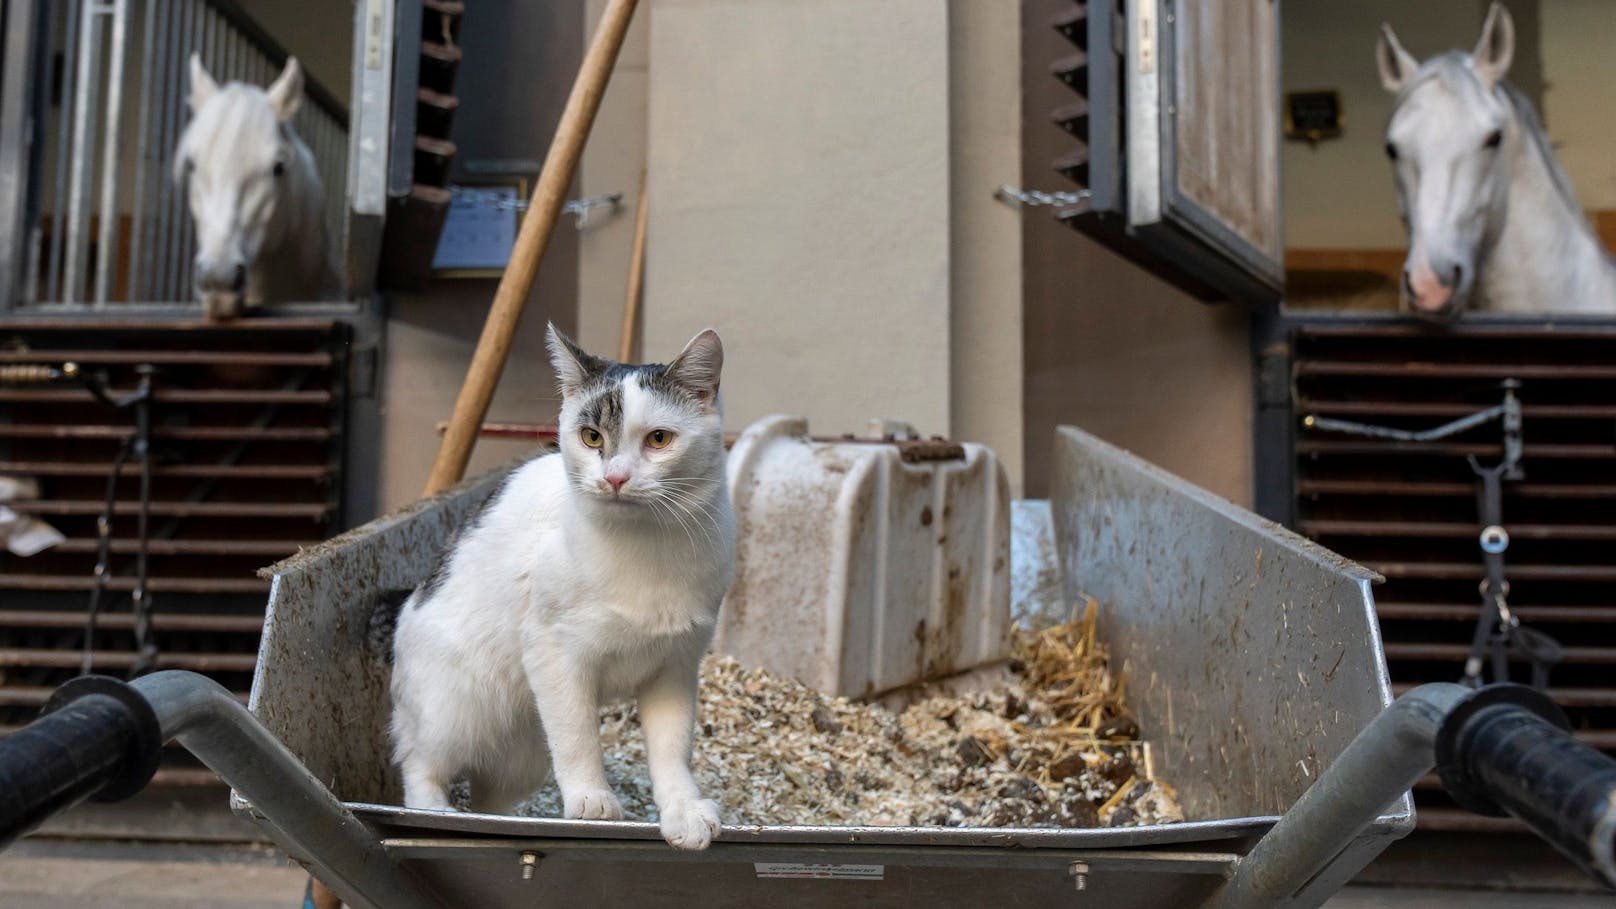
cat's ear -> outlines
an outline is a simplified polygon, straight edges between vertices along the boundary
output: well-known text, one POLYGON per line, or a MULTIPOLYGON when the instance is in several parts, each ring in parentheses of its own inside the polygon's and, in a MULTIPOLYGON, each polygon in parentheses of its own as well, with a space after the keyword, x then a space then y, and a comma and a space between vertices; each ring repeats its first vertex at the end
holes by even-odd
POLYGON ((699 400, 710 405, 716 400, 719 391, 723 354, 720 338, 714 330, 706 329, 694 337, 667 367, 667 375, 674 382, 691 393, 699 400))
POLYGON ((547 343, 552 363, 558 378, 561 390, 564 396, 575 392, 609 367, 609 362, 585 352, 550 323, 547 326, 547 343))

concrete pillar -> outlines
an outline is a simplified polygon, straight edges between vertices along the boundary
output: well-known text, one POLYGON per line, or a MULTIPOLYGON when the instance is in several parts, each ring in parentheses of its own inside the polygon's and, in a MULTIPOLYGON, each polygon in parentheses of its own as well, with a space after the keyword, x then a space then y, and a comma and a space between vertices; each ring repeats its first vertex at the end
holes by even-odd
POLYGON ((804 413, 819 434, 858 430, 873 416, 899 417, 930 433, 950 432, 950 204, 947 0, 746 0, 659 0, 652 7, 649 155, 652 173, 645 332, 646 356, 666 357, 703 326, 714 325, 726 339, 725 399, 731 421, 737 427, 772 412, 804 413))
MULTIPOLYGON (((996 185, 1020 182, 1020 10, 971 0, 916 0, 875 4, 847 0, 643 0, 582 163, 581 196, 621 190, 630 203, 618 217, 580 236, 579 331, 586 346, 607 353, 617 348, 640 162, 650 165, 650 232, 641 354, 665 360, 700 327, 715 325, 727 341, 726 404, 732 428, 769 413, 802 412, 825 434, 861 430, 869 416, 902 417, 924 431, 995 446, 1018 490, 1021 459, 1021 215, 991 199, 996 185)), ((606 1, 587 0, 587 31, 606 1)))

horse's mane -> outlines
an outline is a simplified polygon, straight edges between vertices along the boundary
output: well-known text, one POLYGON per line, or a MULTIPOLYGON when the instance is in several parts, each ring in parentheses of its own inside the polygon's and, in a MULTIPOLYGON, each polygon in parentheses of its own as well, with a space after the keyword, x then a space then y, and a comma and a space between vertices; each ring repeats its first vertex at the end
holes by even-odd
POLYGON ((1549 174, 1557 192, 1566 206, 1581 216, 1582 210, 1569 177, 1553 152, 1550 142, 1534 106, 1521 90, 1506 79, 1499 81, 1498 90, 1508 102, 1529 140, 1549 174))

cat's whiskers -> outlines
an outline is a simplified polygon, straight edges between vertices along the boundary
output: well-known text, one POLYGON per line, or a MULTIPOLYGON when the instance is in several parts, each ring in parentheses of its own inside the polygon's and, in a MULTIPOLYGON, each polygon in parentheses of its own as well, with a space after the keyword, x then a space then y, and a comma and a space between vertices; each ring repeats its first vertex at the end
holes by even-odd
POLYGON ((665 488, 659 491, 659 498, 671 508, 675 508, 689 517, 691 521, 711 543, 714 539, 708 528, 716 525, 716 518, 703 506, 700 514, 691 506, 701 504, 687 499, 686 495, 671 488, 665 488))
POLYGON ((686 521, 672 507, 670 503, 653 498, 646 501, 654 511, 659 508, 663 509, 681 526, 693 548, 697 546, 695 537, 686 521))
POLYGON ((694 519, 698 518, 694 509, 699 509, 702 516, 706 518, 707 522, 716 526, 718 518, 711 503, 677 487, 668 487, 659 491, 669 500, 680 505, 694 519))
POLYGON ((708 519, 704 521, 696 513, 690 504, 680 499, 674 489, 663 490, 665 494, 662 500, 670 509, 677 508, 687 515, 708 541, 711 545, 717 545, 717 540, 710 528, 716 527, 717 519, 704 503, 695 502, 702 510, 702 515, 708 519))
POLYGON ((657 482, 657 491, 662 494, 671 495, 701 507, 711 520, 717 521, 710 509, 713 503, 709 491, 693 488, 693 481, 699 480, 707 485, 718 485, 720 481, 703 478, 660 478, 657 482))

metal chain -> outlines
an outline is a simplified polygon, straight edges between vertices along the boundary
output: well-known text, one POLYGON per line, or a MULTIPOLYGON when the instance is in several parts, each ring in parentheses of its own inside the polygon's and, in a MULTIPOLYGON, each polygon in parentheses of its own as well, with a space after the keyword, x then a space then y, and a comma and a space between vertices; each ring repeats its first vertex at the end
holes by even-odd
POLYGON ((1062 191, 1051 193, 1035 190, 1022 190, 1005 183, 995 190, 994 197, 1000 201, 1017 208, 1029 206, 1063 206, 1079 204, 1090 197, 1090 191, 1084 190, 1073 192, 1062 191))
MULTIPOLYGON (((501 190, 481 187, 468 187, 450 183, 448 187, 453 199, 460 204, 478 205, 497 211, 524 212, 530 207, 530 200, 504 197, 501 190)), ((571 214, 577 217, 576 228, 582 230, 586 226, 594 209, 609 206, 614 214, 620 209, 623 198, 623 192, 613 192, 587 198, 571 200, 564 204, 561 214, 571 214)))

